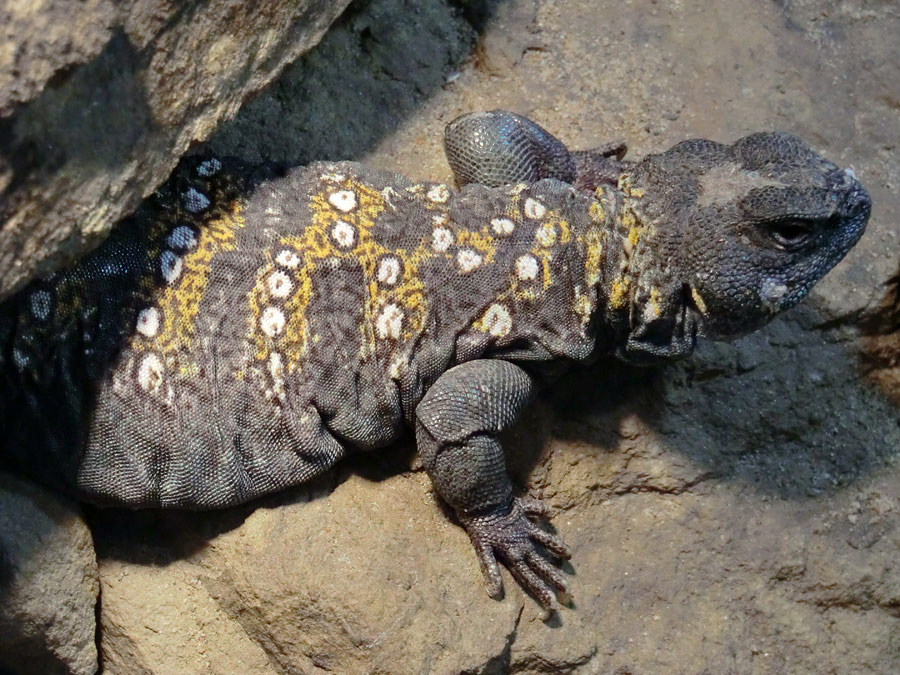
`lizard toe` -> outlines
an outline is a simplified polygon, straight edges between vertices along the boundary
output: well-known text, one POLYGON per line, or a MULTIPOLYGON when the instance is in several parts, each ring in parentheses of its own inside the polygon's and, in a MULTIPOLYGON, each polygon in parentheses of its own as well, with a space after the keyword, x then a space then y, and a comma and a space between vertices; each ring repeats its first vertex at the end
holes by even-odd
POLYGON ((535 499, 513 499, 512 507, 505 513, 490 513, 476 515, 462 515, 461 519, 472 541, 485 578, 488 594, 496 598, 500 596, 502 588, 498 559, 508 568, 519 585, 550 613, 557 607, 557 594, 568 599, 569 586, 561 571, 541 554, 539 546, 560 558, 569 558, 569 549, 559 537, 541 529, 529 519, 530 513, 546 514, 546 508, 535 499))

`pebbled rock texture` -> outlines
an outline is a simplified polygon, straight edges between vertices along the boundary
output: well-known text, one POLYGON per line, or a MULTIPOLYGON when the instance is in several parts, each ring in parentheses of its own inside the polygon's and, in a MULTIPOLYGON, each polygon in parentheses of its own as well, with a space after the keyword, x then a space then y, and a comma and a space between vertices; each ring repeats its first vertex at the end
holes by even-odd
POLYGON ((176 3, 160 0, 92 0, 77 3, 51 0, 36 3, 12 2, 0 7, 0 270, 0 299, 36 276, 58 267, 99 243, 111 227, 162 182, 191 143, 207 138, 221 121, 233 115, 244 100, 267 85, 289 63, 313 46, 350 0, 301 0, 297 2, 244 3, 239 0, 198 0, 176 3))
POLYGON ((97 671, 98 659, 95 637, 95 612, 99 588, 97 566, 90 532, 81 517, 78 505, 8 474, 0 473, 0 636, 0 664, 18 674, 58 673, 89 674, 97 671))
POLYGON ((408 446, 354 459, 314 485, 225 512, 204 514, 86 510, 97 544, 102 594, 99 631, 102 663, 106 672, 395 673, 894 673, 900 658, 900 360, 897 279, 900 263, 900 167, 895 156, 900 133, 900 10, 892 3, 787 0, 779 3, 726 1, 703 5, 581 0, 478 2, 373 0, 354 4, 319 45, 210 138, 209 150, 254 159, 356 158, 418 178, 450 180, 440 149, 442 126, 462 112, 502 107, 527 114, 576 148, 624 137, 638 156, 696 136, 728 141, 754 130, 781 129, 797 133, 837 163, 854 166, 876 204, 865 237, 802 306, 736 345, 706 343, 690 361, 662 369, 638 370, 607 361, 561 378, 508 440, 508 453, 517 481, 557 509, 552 523, 574 550, 569 573, 575 603, 549 623, 507 577, 505 600, 488 599, 465 534, 442 513, 408 446))

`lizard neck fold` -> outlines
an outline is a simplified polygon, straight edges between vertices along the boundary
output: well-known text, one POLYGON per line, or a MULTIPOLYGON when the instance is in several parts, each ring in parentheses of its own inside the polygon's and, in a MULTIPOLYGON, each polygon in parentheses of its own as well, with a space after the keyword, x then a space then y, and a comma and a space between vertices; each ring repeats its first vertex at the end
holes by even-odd
POLYGON ((585 237, 585 285, 596 292, 595 320, 610 329, 616 342, 624 341, 630 329, 631 309, 640 266, 641 240, 644 229, 637 219, 629 203, 629 196, 622 190, 606 184, 601 184, 595 189, 593 201, 589 208, 589 225, 585 237))
POLYGON ((598 187, 598 201, 604 199, 615 204, 607 224, 607 245, 598 292, 601 304, 598 313, 611 332, 615 353, 623 359, 638 362, 650 362, 686 356, 694 350, 698 326, 697 310, 691 302, 689 291, 679 278, 679 262, 663 252, 657 223, 643 216, 644 190, 628 172, 622 172, 616 189, 607 188, 602 196, 598 187))

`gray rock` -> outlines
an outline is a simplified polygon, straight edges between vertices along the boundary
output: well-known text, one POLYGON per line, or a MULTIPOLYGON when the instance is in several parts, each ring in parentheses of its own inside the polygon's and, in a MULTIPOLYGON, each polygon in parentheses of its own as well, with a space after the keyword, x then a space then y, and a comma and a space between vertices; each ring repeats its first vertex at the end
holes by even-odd
POLYGON ((0 473, 0 636, 0 665, 16 673, 66 673, 89 674, 97 671, 98 665, 95 637, 95 612, 99 589, 97 569, 91 535, 81 517, 78 505, 5 473, 0 473))
POLYGON ((85 2, 12 3, 0 10, 0 189, 0 299, 36 275, 46 273, 98 244, 112 225, 128 213, 167 176, 189 145, 210 135, 219 122, 233 115, 244 100, 268 84, 289 63, 315 44, 349 0, 313 0, 249 3, 238 0, 209 0, 184 4, 147 0, 116 3, 105 0, 85 2))

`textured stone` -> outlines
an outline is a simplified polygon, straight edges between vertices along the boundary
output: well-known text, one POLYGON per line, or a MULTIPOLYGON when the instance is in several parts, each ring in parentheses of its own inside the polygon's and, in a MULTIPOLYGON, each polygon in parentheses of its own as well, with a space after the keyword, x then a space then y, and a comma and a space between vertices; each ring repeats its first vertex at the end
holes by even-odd
MULTIPOLYGON (((282 496, 265 502, 263 508, 240 510, 247 518, 238 528, 215 535, 206 546, 182 558, 178 542, 207 535, 208 515, 160 513, 152 524, 136 521, 153 545, 141 545, 135 533, 103 554, 101 637, 105 664, 115 672, 317 672, 399 672, 407 671, 460 672, 474 669, 502 654, 519 620, 522 598, 517 589, 506 602, 490 602, 481 587, 478 568, 465 533, 448 521, 429 494, 424 473, 379 477, 377 482, 350 475, 330 494, 319 484, 303 499, 282 496), (177 542, 151 533, 160 526, 179 533, 177 542), (171 559, 163 573, 152 565, 137 565, 129 561, 157 562, 171 559)), ((530 605, 528 615, 540 615, 539 609, 530 605)))
POLYGON ((40 3, 10 2, 0 12, 0 175, 0 299, 34 276, 62 265, 100 242, 113 223, 128 213, 165 178, 191 143, 208 137, 218 123, 234 114, 244 100, 275 78, 285 66, 314 45, 349 0, 304 0, 300 2, 245 3, 238 0, 201 0, 185 3, 152 0, 117 3, 100 0, 74 4, 50 0, 40 3))
POLYGON ((99 589, 97 569, 91 535, 81 517, 78 505, 4 473, 0 473, 0 636, 0 667, 24 675, 30 673, 65 673, 88 674, 96 672, 98 666, 95 639, 95 610, 99 589))

